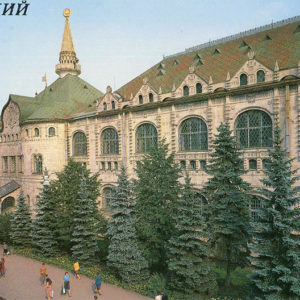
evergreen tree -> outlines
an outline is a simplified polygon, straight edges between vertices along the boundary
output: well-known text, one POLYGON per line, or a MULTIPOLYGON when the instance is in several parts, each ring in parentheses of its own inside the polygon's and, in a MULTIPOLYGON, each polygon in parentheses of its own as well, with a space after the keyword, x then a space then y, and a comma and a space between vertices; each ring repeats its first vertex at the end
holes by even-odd
POLYGON ((13 214, 13 218, 11 221, 11 237, 13 244, 17 246, 22 248, 31 246, 32 230, 31 215, 29 205, 26 203, 24 195, 22 191, 21 192, 17 200, 17 204, 15 212, 13 214))
POLYGON ((217 128, 218 132, 213 143, 213 151, 210 155, 210 163, 207 168, 208 173, 212 176, 205 186, 205 191, 209 204, 208 210, 209 216, 209 225, 210 237, 215 246, 219 246, 221 255, 227 266, 227 272, 225 285, 229 288, 230 282, 230 274, 231 270, 238 266, 242 267, 246 265, 249 251, 247 246, 250 234, 249 230, 250 226, 249 213, 249 198, 246 193, 249 193, 250 187, 241 177, 245 172, 243 168, 243 163, 234 138, 228 124, 222 124, 217 128))
POLYGON ((54 256, 57 251, 57 242, 55 238, 55 231, 56 205, 55 196, 51 192, 50 184, 48 180, 48 175, 45 171, 45 174, 43 184, 43 188, 40 193, 37 197, 36 208, 36 213, 35 218, 33 221, 33 235, 32 242, 37 252, 41 254, 46 257, 54 256))
POLYGON ((179 184, 178 180, 180 176, 180 170, 174 161, 174 153, 168 155, 168 146, 163 140, 156 148, 152 148, 137 165, 136 171, 137 179, 135 182, 134 192, 137 200, 136 209, 138 222, 137 227, 138 237, 141 242, 142 251, 149 264, 151 269, 158 271, 166 270, 166 247, 169 239, 173 231, 173 225, 170 217, 171 213, 172 205, 177 199, 179 192, 179 184))
POLYGON ((136 224, 136 219, 134 213, 135 200, 132 196, 132 188, 124 167, 122 167, 121 172, 118 177, 117 187, 114 191, 114 196, 110 204, 113 215, 110 218, 107 233, 110 241, 108 250, 107 265, 117 271, 123 281, 130 282, 136 282, 141 281, 147 278, 149 274, 148 271, 148 265, 139 248, 139 245, 137 239, 135 224, 136 224))
MULTIPOLYGON (((78 260, 82 264, 87 266, 92 264, 95 259, 95 255, 97 248, 97 235, 98 231, 97 226, 98 221, 97 216, 99 214, 96 201, 98 193, 98 182, 89 182, 90 178, 85 176, 82 173, 80 180, 81 181, 79 187, 78 197, 74 203, 75 205, 73 213, 74 217, 74 224, 71 243, 73 243, 72 252, 72 256, 78 260)), ((91 176, 95 178, 99 175, 98 174, 91 176)))
POLYGON ((295 176, 298 170, 291 170, 292 159, 288 159, 286 152, 282 148, 282 142, 280 138, 280 131, 277 126, 274 133, 274 148, 269 151, 269 157, 264 172, 266 176, 262 181, 263 186, 260 190, 262 205, 258 212, 258 219, 254 224, 255 228, 253 241, 251 249, 256 255, 249 259, 256 265, 252 277, 255 299, 300 299, 300 238, 299 234, 300 230, 299 207, 299 186, 294 186, 299 178, 299 176, 295 176))
POLYGON ((168 267, 170 275, 170 279, 169 284, 171 288, 180 290, 186 293, 207 293, 211 294, 216 291, 217 286, 216 279, 211 270, 209 258, 211 248, 207 234, 206 221, 203 215, 204 209, 201 197, 193 191, 190 178, 187 173, 185 180, 185 184, 183 188, 182 195, 178 200, 174 208, 175 213, 173 217, 176 222, 175 229, 175 233, 171 238, 169 242, 169 254, 168 267))
POLYGON ((57 241, 60 248, 65 251, 70 252, 72 245, 72 235, 74 230, 74 226, 76 203, 79 196, 82 175, 87 179, 87 187, 91 195, 95 200, 99 195, 98 187, 99 189, 98 174, 91 176, 89 170, 84 166, 81 163, 70 160, 66 166, 65 166, 63 171, 57 174, 57 179, 51 182, 51 189, 55 195, 56 207, 56 220, 55 224, 57 241))

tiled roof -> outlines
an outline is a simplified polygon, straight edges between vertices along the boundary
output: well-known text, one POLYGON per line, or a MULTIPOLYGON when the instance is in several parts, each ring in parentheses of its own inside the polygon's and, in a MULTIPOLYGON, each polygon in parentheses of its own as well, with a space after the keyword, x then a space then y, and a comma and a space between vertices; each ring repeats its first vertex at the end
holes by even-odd
POLYGON ((19 105, 21 112, 21 123, 28 121, 45 121, 67 119, 84 112, 88 112, 95 109, 93 102, 95 99, 100 97, 104 94, 77 76, 71 75, 67 75, 64 77, 58 79, 49 86, 44 89, 40 94, 33 98, 13 95, 9 96, 19 105))
POLYGON ((0 198, 1 198, 11 193, 17 189, 20 188, 20 185, 16 182, 13 180, 8 183, 0 187, 0 198))
POLYGON ((164 58, 162 61, 145 72, 120 88, 116 92, 126 99, 130 99, 131 93, 134 97, 143 84, 143 78, 147 78, 150 85, 157 91, 162 87, 162 93, 166 93, 171 92, 174 83, 177 89, 188 74, 190 66, 195 65, 195 73, 199 75, 204 81, 209 82, 209 77, 212 76, 213 83, 225 82, 228 71, 232 78, 248 59, 247 54, 251 48, 255 54, 255 59, 270 69, 274 69, 276 59, 278 62, 280 70, 297 67, 300 57, 300 22, 298 17, 290 20, 297 20, 297 21, 283 25, 272 29, 272 26, 266 26, 267 30, 263 30, 256 33, 238 37, 228 41, 228 39, 221 39, 219 44, 212 42, 213 46, 197 47, 189 49, 187 51, 164 58))

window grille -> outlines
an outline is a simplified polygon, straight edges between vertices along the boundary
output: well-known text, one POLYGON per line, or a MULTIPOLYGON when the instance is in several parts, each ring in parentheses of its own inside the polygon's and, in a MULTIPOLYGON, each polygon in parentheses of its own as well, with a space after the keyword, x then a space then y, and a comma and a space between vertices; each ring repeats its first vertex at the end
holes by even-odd
POLYGON ((38 137, 39 135, 39 129, 37 128, 34 129, 35 137, 38 137))
POLYGON ((200 160, 200 169, 202 170, 206 170, 206 160, 200 160))
POLYGON ((138 127, 136 134, 136 152, 139 153, 143 153, 147 152, 153 147, 157 147, 157 139, 158 139, 157 135, 157 131, 155 127, 151 124, 143 124, 138 127))
POLYGON ((248 84, 248 76, 245 74, 241 74, 240 77, 240 86, 243 86, 248 84))
POLYGON ((153 94, 151 93, 149 93, 149 101, 150 103, 153 102, 153 94))
POLYGON ((102 144, 102 154, 118 154, 119 152, 119 147, 118 134, 116 130, 112 128, 108 128, 103 131, 101 136, 102 144))
POLYGON ((252 222, 256 222, 259 218, 258 214, 258 210, 262 208, 263 207, 261 199, 257 198, 259 197, 254 196, 250 201, 250 219, 252 222))
POLYGON ((42 157, 41 155, 34 155, 34 173, 38 174, 42 174, 43 170, 42 157))
POLYGON ((112 106, 112 110, 116 109, 115 108, 115 102, 113 101, 111 102, 112 106))
POLYGON ((8 172, 8 158, 9 157, 5 156, 3 158, 3 172, 8 172))
POLYGON ((143 96, 141 95, 139 95, 139 104, 143 104, 143 96))
POLYGON ((14 156, 12 156, 10 157, 11 161, 11 172, 16 172, 16 157, 14 156))
POLYGON ((184 96, 188 96, 189 94, 189 87, 188 86, 184 86, 183 89, 183 94, 184 96))
POLYGON ((54 127, 50 127, 48 130, 48 135, 51 136, 55 136, 55 128, 54 127))
POLYGON ((118 170, 118 162, 114 162, 114 169, 117 170, 118 170))
POLYGON ((207 150, 208 148, 208 140, 207 127, 204 121, 199 118, 192 117, 184 121, 183 121, 180 127, 180 134, 179 139, 180 147, 180 151, 192 151, 207 150))
POLYGON ((196 93, 202 93, 202 85, 199 83, 197 83, 196 86, 196 93))
POLYGON ((190 168, 194 170, 196 169, 196 161, 195 160, 191 160, 190 163, 190 168))
POLYGON ((10 197, 5 198, 1 204, 1 210, 3 213, 5 209, 6 210, 7 209, 15 206, 15 200, 14 198, 10 196, 10 197))
POLYGON ((204 211, 204 207, 207 203, 207 202, 204 196, 199 193, 195 193, 196 198, 197 198, 200 203, 200 205, 198 213, 201 215, 203 215, 204 211))
POLYGON ((103 110, 106 111, 107 109, 107 103, 105 101, 103 104, 103 110))
POLYGON ((257 170, 257 160, 255 159, 250 159, 249 162, 249 170, 257 170))
POLYGON ((238 146, 242 149, 251 148, 257 148, 272 147, 272 138, 273 132, 272 125, 272 121, 269 115, 263 111, 257 110, 249 110, 239 115, 236 122, 236 128, 235 128, 238 146))
POLYGON ((73 156, 86 156, 87 154, 87 140, 86 135, 82 132, 76 132, 73 137, 73 156))
POLYGON ((108 170, 111 170, 111 162, 108 162, 108 170))
POLYGON ((182 169, 186 169, 186 161, 185 160, 181 160, 180 162, 180 166, 182 169))
POLYGON ((265 82, 265 72, 263 70, 259 70, 257 73, 257 81, 258 83, 265 82))
POLYGON ((102 205, 104 209, 109 210, 110 210, 111 202, 113 199, 113 189, 109 187, 107 187, 103 189, 103 203, 102 205))

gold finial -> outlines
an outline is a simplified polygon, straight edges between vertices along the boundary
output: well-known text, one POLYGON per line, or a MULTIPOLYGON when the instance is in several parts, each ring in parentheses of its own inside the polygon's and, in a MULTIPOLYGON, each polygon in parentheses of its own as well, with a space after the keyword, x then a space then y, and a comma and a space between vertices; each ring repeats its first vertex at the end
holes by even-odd
POLYGON ((67 8, 63 10, 63 15, 65 18, 69 18, 71 15, 71 10, 68 8, 67 8))

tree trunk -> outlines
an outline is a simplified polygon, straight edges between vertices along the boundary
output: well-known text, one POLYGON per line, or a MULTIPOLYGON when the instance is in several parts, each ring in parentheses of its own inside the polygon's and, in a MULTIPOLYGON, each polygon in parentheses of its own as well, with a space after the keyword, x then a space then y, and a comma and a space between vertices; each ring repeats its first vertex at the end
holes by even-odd
POLYGON ((231 244, 227 245, 227 269, 226 276, 225 287, 228 288, 229 288, 230 284, 230 277, 231 267, 230 269, 231 265, 231 245, 229 245, 231 244))

